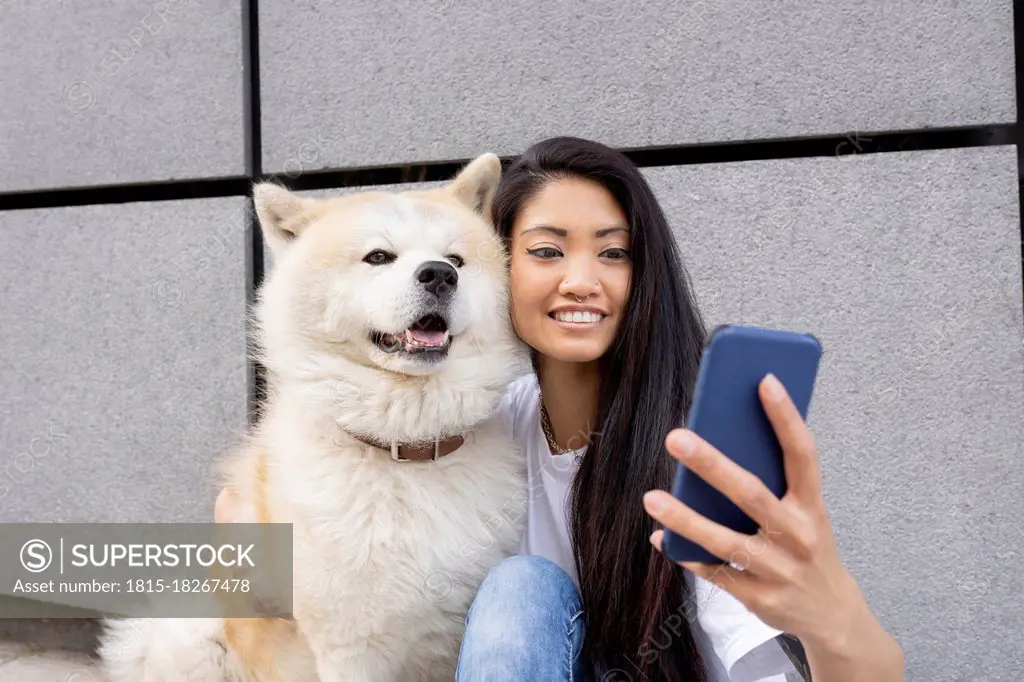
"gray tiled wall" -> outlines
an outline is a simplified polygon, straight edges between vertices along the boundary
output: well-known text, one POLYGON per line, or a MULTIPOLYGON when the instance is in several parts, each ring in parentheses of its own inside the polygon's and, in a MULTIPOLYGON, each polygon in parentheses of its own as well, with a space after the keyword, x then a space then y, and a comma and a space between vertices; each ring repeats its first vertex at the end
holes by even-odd
MULTIPOLYGON (((580 134, 624 149, 1017 123, 1012 4, 1006 0, 967 2, 569 2, 485 4, 472 0, 419 0, 401 5, 364 2, 260 2, 258 23, 261 148, 252 150, 246 43, 250 18, 241 0, 46 2, 0 9, 0 521, 202 521, 210 518, 214 492, 209 467, 245 430, 248 392, 244 316, 250 269, 249 199, 216 178, 246 177, 254 164, 301 185, 307 171, 458 161, 488 150, 511 155, 548 134, 580 134), (194 180, 225 188, 216 198, 183 198, 194 180), (168 183, 167 200, 141 200, 134 185, 168 183), (2 210, 25 191, 35 191, 36 209, 2 210), (83 191, 66 206, 45 192, 67 188, 83 191), (105 197, 97 203, 88 192, 105 185, 124 186, 105 197)), ((674 228, 709 325, 729 321, 813 330, 827 348, 809 421, 820 443, 826 493, 843 555, 882 620, 905 646, 910 681, 1024 680, 1024 664, 1014 645, 1024 634, 1019 604, 1024 470, 1024 301, 1016 146, 976 147, 644 167, 674 228)))
POLYGON ((57 208, 0 213, 0 289, 4 298, 0 316, 0 374, 4 390, 0 395, 0 522, 56 521, 97 522, 163 521, 199 522, 211 519, 214 491, 210 468, 212 457, 228 448, 245 428, 246 372, 244 240, 248 232, 248 213, 243 197, 57 208))
POLYGON ((888 154, 846 159, 806 159, 740 164, 649 169, 648 175, 674 224, 704 309, 712 323, 732 321, 814 331, 826 348, 808 421, 818 441, 826 498, 842 554, 882 621, 906 648, 910 680, 1012 680, 1024 673, 1015 645, 988 632, 1024 632, 1024 615, 1019 607, 1024 580, 1014 566, 1024 551, 1024 534, 1012 520, 1024 512, 1024 359, 1017 154, 1013 146, 888 154))
POLYGON ((422 0, 415 2, 327 2, 305 10, 286 2, 260 4, 261 89, 263 96, 263 161, 265 169, 280 172, 297 167, 368 166, 471 156, 483 149, 514 155, 531 141, 567 131, 625 148, 842 133, 851 130, 893 130, 1015 121, 1012 12, 1010 1, 812 2, 792 0, 675 1, 570 0, 496 3, 483 0, 422 0))
POLYGON ((91 0, 81 2, 42 1, 5 3, 0 12, 0 151, 0 191, 10 191, 244 175, 243 49, 241 0, 91 0))

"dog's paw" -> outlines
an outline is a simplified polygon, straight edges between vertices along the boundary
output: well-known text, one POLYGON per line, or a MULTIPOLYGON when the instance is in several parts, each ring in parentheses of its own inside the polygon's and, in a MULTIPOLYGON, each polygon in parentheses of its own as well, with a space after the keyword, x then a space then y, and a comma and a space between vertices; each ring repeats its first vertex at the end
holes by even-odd
POLYGON ((135 618, 131 619, 105 621, 98 651, 104 672, 112 682, 244 682, 244 677, 224 643, 223 620, 210 618, 170 618, 164 619, 135 618))

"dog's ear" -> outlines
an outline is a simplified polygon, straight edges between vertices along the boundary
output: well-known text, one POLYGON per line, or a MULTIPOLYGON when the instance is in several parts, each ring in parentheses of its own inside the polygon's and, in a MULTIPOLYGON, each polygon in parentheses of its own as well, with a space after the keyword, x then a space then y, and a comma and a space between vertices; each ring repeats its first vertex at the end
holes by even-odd
POLYGON ((311 199, 299 197, 283 187, 269 182, 255 184, 253 192, 253 198, 255 209, 264 238, 276 256, 287 248, 309 223, 312 216, 311 208, 316 202, 311 199))
POLYGON ((454 179, 450 187, 452 194, 472 210, 482 215, 485 219, 490 220, 491 203, 501 176, 501 166, 499 157, 492 153, 486 153, 476 158, 462 169, 454 179))

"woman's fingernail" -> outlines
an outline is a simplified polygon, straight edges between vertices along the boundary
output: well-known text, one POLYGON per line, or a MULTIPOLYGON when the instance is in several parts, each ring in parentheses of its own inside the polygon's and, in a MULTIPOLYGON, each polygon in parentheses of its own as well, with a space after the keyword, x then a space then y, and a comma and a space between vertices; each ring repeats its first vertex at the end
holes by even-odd
POLYGON ((692 436, 685 430, 678 430, 671 435, 672 446, 683 455, 686 456, 690 455, 693 451, 695 446, 695 442, 692 436))
POLYGON ((784 397, 784 387, 775 375, 770 373, 765 376, 765 388, 769 398, 779 400, 784 397))
POLYGON ((662 495, 660 491, 648 491, 644 496, 644 503, 648 510, 654 513, 660 513, 664 507, 664 500, 662 499, 662 495))

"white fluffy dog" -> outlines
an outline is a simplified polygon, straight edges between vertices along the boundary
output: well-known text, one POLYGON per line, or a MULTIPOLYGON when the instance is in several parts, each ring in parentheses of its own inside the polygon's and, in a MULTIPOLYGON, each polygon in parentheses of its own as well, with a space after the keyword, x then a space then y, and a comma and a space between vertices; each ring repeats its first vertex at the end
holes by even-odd
POLYGON ((274 253, 275 267, 260 290, 253 327, 261 361, 268 370, 268 400, 244 447, 222 464, 226 484, 235 488, 238 521, 293 523, 293 619, 132 619, 108 622, 99 652, 114 681, 378 682, 452 679, 468 607, 487 570, 516 549, 525 512, 525 463, 493 412, 505 387, 527 364, 523 345, 512 333, 508 313, 506 256, 489 220, 490 203, 502 170, 497 156, 488 153, 469 163, 450 184, 436 189, 401 192, 372 191, 322 200, 301 198, 274 184, 257 185, 254 200, 262 232, 274 253))

